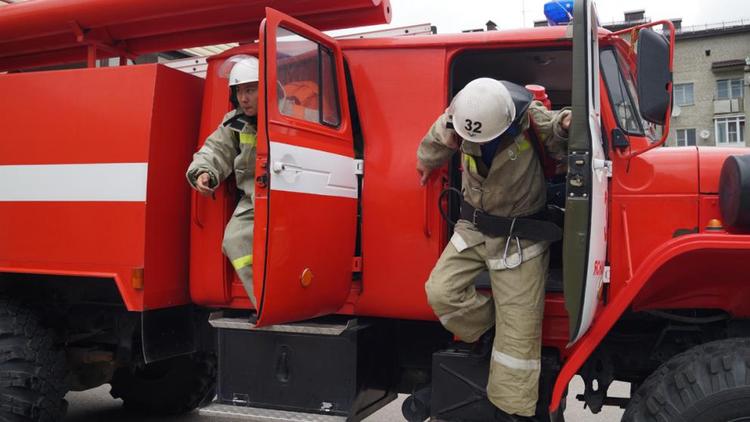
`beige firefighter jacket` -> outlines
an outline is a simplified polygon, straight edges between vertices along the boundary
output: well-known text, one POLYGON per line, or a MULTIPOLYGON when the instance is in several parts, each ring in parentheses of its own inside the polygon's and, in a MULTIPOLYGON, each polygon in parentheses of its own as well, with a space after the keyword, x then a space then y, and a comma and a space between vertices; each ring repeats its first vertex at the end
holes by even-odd
MULTIPOLYGON (((420 144, 417 153, 418 160, 426 167, 433 170, 447 162, 456 150, 460 149, 462 154, 461 160, 463 169, 462 190, 464 199, 474 207, 492 215, 507 217, 524 217, 542 211, 546 204, 546 185, 540 160, 536 156, 535 149, 526 133, 529 128, 529 118, 533 119, 537 137, 544 145, 548 155, 557 160, 565 159, 567 151, 567 135, 560 125, 563 116, 571 111, 566 109, 556 112, 549 111, 540 102, 536 101, 529 106, 527 114, 521 121, 522 129, 518 135, 503 135, 489 169, 482 160, 480 145, 469 142, 461 142, 460 136, 446 124, 451 120, 447 111, 438 118, 420 144)), ((461 219, 457 222, 451 242, 459 252, 482 243, 487 247, 487 268, 499 270, 515 266, 521 262, 538 256, 545 251, 550 243, 520 240, 521 255, 516 240, 512 238, 506 253, 506 237, 493 238, 480 233, 472 222, 461 219)))
MULTIPOLYGON (((240 133, 221 125, 207 138, 205 143, 194 155, 186 175, 190 184, 195 188, 196 178, 202 173, 207 172, 211 179, 211 186, 215 187, 234 172, 237 187, 243 194, 251 199, 251 206, 254 206, 254 192, 256 149, 256 127, 247 123, 240 133)), ((239 110, 233 110, 225 115, 222 122, 238 114, 239 110)))

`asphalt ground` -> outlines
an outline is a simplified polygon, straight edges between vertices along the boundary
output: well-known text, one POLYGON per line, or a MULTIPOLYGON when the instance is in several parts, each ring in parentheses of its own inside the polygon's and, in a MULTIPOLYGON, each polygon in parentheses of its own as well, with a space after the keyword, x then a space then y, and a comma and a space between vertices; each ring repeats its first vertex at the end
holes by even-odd
MULTIPOLYGON (((211 421, 222 422, 248 421, 248 419, 224 418, 216 418, 200 415, 196 412, 178 416, 168 417, 149 417, 132 413, 123 409, 121 400, 112 398, 109 394, 109 384, 84 392, 71 392, 66 397, 69 403, 68 415, 64 421, 69 422, 207 422, 211 421)), ((582 403, 576 400, 575 396, 583 392, 583 384, 580 378, 576 377, 570 384, 565 417, 567 422, 610 422, 620 420, 623 410, 616 408, 606 407, 597 415, 592 414, 588 409, 584 409, 582 403)), ((366 419, 365 422, 395 422, 404 421, 401 411, 401 404, 406 396, 402 394, 398 399, 366 419)), ((615 382, 610 388, 609 395, 619 397, 629 397, 629 384, 615 382)))

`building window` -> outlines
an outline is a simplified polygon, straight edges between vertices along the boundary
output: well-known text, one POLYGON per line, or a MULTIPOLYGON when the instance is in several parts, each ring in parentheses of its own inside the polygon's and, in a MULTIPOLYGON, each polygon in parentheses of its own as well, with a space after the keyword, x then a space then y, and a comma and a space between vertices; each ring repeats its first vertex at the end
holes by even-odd
POLYGON ((681 84, 674 84, 674 98, 675 104, 681 106, 685 106, 694 105, 693 83, 685 83, 681 84))
POLYGON ((691 128, 689 129, 676 129, 677 139, 677 146, 696 146, 696 128, 691 128))
POLYGON ((744 135, 745 127, 745 116, 734 116, 736 117, 719 118, 715 119, 715 128, 717 144, 720 145, 744 145, 745 143, 744 135))
POLYGON ((717 99, 724 99, 743 98, 743 79, 724 79, 722 80, 717 80, 717 99))

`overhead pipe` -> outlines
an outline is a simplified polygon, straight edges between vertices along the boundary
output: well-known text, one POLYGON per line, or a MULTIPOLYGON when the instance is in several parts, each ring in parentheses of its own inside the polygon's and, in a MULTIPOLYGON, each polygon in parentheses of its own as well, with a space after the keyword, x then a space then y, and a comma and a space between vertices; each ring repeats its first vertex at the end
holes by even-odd
POLYGON ((71 20, 77 22, 86 29, 110 27, 114 36, 128 38, 156 34, 140 32, 149 30, 148 21, 157 21, 160 26, 159 32, 163 33, 238 22, 238 20, 257 19, 263 17, 265 7, 271 7, 293 16, 328 13, 333 14, 346 10, 367 9, 377 9, 382 0, 314 0, 306 1, 284 0, 138 0, 36 0, 9 5, 0 10, 0 41, 22 40, 44 35, 68 33, 71 20), (124 33, 117 33, 118 28, 124 29, 124 33))
MULTIPOLYGON (((180 22, 176 24, 173 17, 166 18, 162 17, 140 22, 137 26, 121 24, 98 28, 88 28, 86 32, 87 38, 105 42, 107 37, 125 45, 135 39, 148 39, 151 46, 147 52, 157 51, 159 38, 174 39, 174 35, 193 33, 205 33, 208 39, 214 40, 218 38, 210 34, 211 30, 232 26, 245 25, 246 33, 241 33, 224 42, 252 40, 257 37, 257 25, 264 16, 264 8, 256 8, 250 13, 221 9, 221 16, 208 15, 200 23, 180 22)), ((387 2, 375 9, 367 8, 343 10, 336 12, 316 10, 308 13, 303 9, 289 10, 290 14, 320 29, 325 30, 346 26, 350 27, 370 25, 374 22, 388 22, 390 18, 387 2)), ((74 24, 69 22, 67 31, 61 34, 39 35, 32 39, 0 41, 0 58, 41 52, 80 45, 70 27, 74 24)), ((143 49, 131 47, 133 53, 144 53, 143 49)), ((210 43, 199 38, 194 41, 206 45, 210 43)), ((170 49, 175 44, 170 41, 170 49)), ((220 39, 227 39, 226 35, 220 39)))
MULTIPOLYGON (((85 61, 90 57, 90 51, 87 46, 91 44, 106 46, 107 42, 101 40, 111 38, 109 48, 98 49, 97 58, 133 56, 147 53, 238 41, 247 42, 256 40, 260 23, 265 13, 257 9, 259 16, 254 20, 250 20, 252 16, 244 16, 245 22, 226 25, 219 25, 215 23, 210 27, 202 29, 173 31, 158 35, 133 38, 127 40, 117 39, 107 27, 86 31, 87 41, 81 44, 72 31, 66 34, 41 36, 23 43, 0 43, 0 71, 85 61), (15 54, 6 53, 15 50, 15 54), (9 46, 13 48, 2 48, 9 46)), ((312 9, 305 14, 305 9, 296 4, 306 2, 289 2, 297 18, 319 29, 324 30, 375 24, 390 21, 390 4, 388 0, 358 0, 350 3, 377 3, 377 7, 341 10, 335 13, 312 9)), ((329 5, 342 2, 329 0, 329 5)), ((227 18, 230 23, 237 20, 234 18, 227 18)), ((331 7, 323 9, 330 11, 331 7)))

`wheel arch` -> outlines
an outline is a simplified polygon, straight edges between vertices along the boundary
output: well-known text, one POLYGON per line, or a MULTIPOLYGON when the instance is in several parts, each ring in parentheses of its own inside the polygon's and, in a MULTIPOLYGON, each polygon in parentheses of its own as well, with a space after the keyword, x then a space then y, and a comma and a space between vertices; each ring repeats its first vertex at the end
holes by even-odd
MULTIPOLYGON (((696 276, 692 277, 690 286, 684 287, 686 293, 673 300, 664 297, 665 289, 673 288, 679 280, 677 276, 695 268, 685 264, 699 258, 727 256, 730 262, 747 261, 750 256, 750 244, 746 236, 721 234, 711 235, 697 234, 683 236, 670 240, 652 251, 638 268, 622 290, 597 315, 590 329, 575 345, 564 364, 557 378, 550 403, 550 412, 554 414, 558 409, 567 385, 614 325, 628 308, 651 309, 668 304, 675 305, 688 305, 692 308, 710 308, 727 310, 732 316, 744 317, 750 311, 750 307, 741 303, 743 296, 736 290, 716 294, 716 285, 696 276), (697 298, 688 288, 708 289, 709 284, 714 287, 708 298, 697 298)), ((712 267, 694 273, 700 275, 724 276, 725 285, 734 285, 741 274, 732 274, 732 268, 724 268, 722 272, 712 267)), ((750 289, 746 289, 743 294, 750 295, 750 289)))
MULTIPOLYGON (((132 274, 122 271, 109 272, 47 268, 0 267, 0 288, 24 289, 29 288, 33 284, 37 285, 41 282, 50 284, 59 283, 66 283, 78 286, 85 285, 96 288, 108 288, 115 286, 119 299, 128 311, 139 311, 143 309, 143 290, 139 290, 127 284, 132 284, 132 274)), ((57 289, 63 289, 61 284, 57 289)))
POLYGON ((122 313, 129 318, 135 318, 133 327, 134 331, 122 332, 127 325, 119 324, 111 329, 118 331, 117 336, 124 338, 136 335, 140 338, 139 342, 140 350, 134 352, 142 354, 144 362, 154 362, 176 356, 194 352, 198 349, 205 350, 212 350, 212 338, 208 326, 206 313, 192 305, 181 305, 148 310, 134 309, 128 305, 128 298, 123 292, 124 288, 117 273, 105 273, 54 271, 0 271, 0 293, 44 306, 48 318, 53 320, 70 306, 82 304, 99 307, 122 313))

